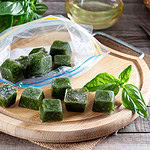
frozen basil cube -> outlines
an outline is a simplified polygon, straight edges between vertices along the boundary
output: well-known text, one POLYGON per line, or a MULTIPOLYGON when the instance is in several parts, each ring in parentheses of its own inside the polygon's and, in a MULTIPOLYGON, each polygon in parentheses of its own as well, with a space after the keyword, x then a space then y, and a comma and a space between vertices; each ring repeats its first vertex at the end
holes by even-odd
POLYGON ((22 94, 20 99, 19 106, 22 107, 35 110, 39 110, 40 104, 41 106, 42 101, 44 98, 44 94, 42 89, 40 88, 33 87, 29 87, 25 89, 24 90, 22 94))
POLYGON ((94 99, 93 110, 95 112, 101 112, 110 113, 114 111, 114 101, 115 97, 114 96, 114 92, 112 91, 102 90, 98 90, 97 92, 96 90, 95 101, 94 99))
POLYGON ((71 56, 72 54, 71 48, 68 42, 60 41, 57 40, 56 42, 55 40, 51 46, 50 50, 50 54, 53 58, 54 60, 54 56, 57 55, 67 55, 71 56))
POLYGON ((61 121, 63 119, 62 108, 61 100, 57 99, 44 99, 42 105, 40 107, 40 120, 41 118, 42 122, 51 121, 61 121))
POLYGON ((51 71, 52 67, 52 60, 51 56, 47 54, 42 52, 37 52, 39 53, 34 53, 29 56, 30 65, 29 66, 27 69, 27 72, 31 72, 30 73, 31 76, 42 75, 47 73, 51 71))
POLYGON ((14 104, 16 102, 17 92, 18 92, 17 88, 14 87, 9 85, 2 85, 4 86, 0 86, 0 106, 7 108, 14 104))
POLYGON ((56 78, 52 80, 52 96, 59 99, 63 100, 64 98, 66 89, 70 89, 71 87, 70 81, 69 78, 56 78))
POLYGON ((76 90, 68 89, 67 88, 65 96, 65 100, 64 100, 67 111, 78 112, 84 112, 88 97, 88 93, 80 90, 76 90))
POLYGON ((71 56, 65 55, 55 55, 54 58, 54 67, 55 69, 61 67, 62 66, 66 66, 71 67, 71 56))
POLYGON ((34 53, 40 52, 41 51, 45 53, 47 53, 47 52, 44 47, 39 47, 41 48, 36 48, 32 49, 30 53, 28 54, 30 55, 34 53))
POLYGON ((29 64, 29 57, 27 56, 21 56, 17 59, 14 60, 21 64, 22 68, 25 70, 29 64))
POLYGON ((3 78, 14 83, 15 83, 22 80, 23 78, 24 80, 23 72, 21 64, 20 64, 15 61, 8 59, 7 58, 3 64, 2 64, 0 68, 1 74, 3 78))
POLYGON ((27 68, 29 65, 29 57, 27 56, 21 56, 17 59, 14 60, 19 63, 21 65, 23 72, 24 77, 27 78, 28 78, 29 74, 26 69, 27 69, 27 68))

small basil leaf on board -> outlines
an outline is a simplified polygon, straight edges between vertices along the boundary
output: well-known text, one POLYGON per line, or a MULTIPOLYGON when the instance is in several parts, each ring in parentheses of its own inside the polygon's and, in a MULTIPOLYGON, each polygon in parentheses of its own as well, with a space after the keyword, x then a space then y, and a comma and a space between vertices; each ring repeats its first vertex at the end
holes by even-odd
POLYGON ((116 84, 118 80, 113 76, 107 73, 101 73, 98 75, 84 86, 85 87, 90 91, 96 91, 96 89, 98 89, 98 86, 100 90, 105 84, 111 84, 109 83, 114 84, 116 84))
MULTIPOLYGON (((104 88, 101 89, 102 90, 109 90, 114 92, 115 96, 119 93, 119 86, 116 84, 110 83, 108 84, 104 84, 104 88)), ((99 90, 100 90, 100 89, 99 89, 99 90)))
POLYGON ((19 1, 15 2, 6 1, 4 2, 0 2, 0 15, 13 15, 13 16, 17 15, 21 15, 25 13, 24 10, 24 2, 17 2, 19 1))
POLYGON ((124 86, 122 92, 122 100, 123 104, 126 108, 131 110, 133 113, 137 113, 138 114, 142 117, 144 118, 148 118, 148 113, 146 105, 141 93, 139 89, 135 86, 131 84, 127 84, 125 85, 124 86))
POLYGON ((132 66, 131 65, 129 66, 124 70, 120 73, 119 78, 118 78, 121 83, 123 83, 123 84, 128 82, 129 80, 132 69, 132 66))
POLYGON ((38 15, 42 15, 43 14, 48 10, 48 6, 42 3, 40 4, 35 4, 36 11, 35 11, 38 15))

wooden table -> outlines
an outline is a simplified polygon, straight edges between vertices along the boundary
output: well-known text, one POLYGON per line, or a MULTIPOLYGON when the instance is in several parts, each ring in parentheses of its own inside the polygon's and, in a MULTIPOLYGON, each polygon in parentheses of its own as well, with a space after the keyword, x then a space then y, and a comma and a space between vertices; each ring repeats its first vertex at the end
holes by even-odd
MULTIPOLYGON (((145 24, 150 24, 150 11, 146 9, 144 5, 142 0, 124 0, 124 12, 122 16, 118 22, 112 27, 108 29, 103 31, 104 32, 119 38, 129 43, 134 45, 142 50, 146 53, 150 55, 150 42, 147 38, 144 32, 140 29, 138 25, 142 22, 147 23, 145 24)), ((141 150, 148 150, 150 146, 150 121, 144 119, 138 118, 134 121, 134 122, 123 129, 121 129, 117 134, 114 134, 110 136, 101 144, 100 143, 93 149, 96 150, 100 149, 105 150, 109 150, 107 149, 114 150, 134 150, 132 149, 141 150)), ((5 150, 3 149, 12 150, 28 150, 32 149, 40 150, 44 150, 44 149, 25 140, 20 139, 7 135, 3 133, 0 133, 0 150, 5 150)), ((61 15, 59 14, 65 15, 64 4, 65 0, 45 0, 45 2, 49 5, 49 9, 45 15, 53 14, 54 15, 61 15)), ((148 109, 150 110, 150 105, 149 103, 148 109)))

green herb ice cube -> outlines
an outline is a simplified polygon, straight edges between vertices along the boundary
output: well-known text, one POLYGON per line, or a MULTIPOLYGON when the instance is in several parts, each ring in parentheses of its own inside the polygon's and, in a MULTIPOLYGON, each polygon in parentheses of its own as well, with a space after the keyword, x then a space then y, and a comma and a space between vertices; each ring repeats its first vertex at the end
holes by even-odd
POLYGON ((80 90, 76 90, 68 89, 67 88, 65 96, 65 100, 64 100, 67 111, 78 112, 84 112, 88 97, 88 93, 80 90))
POLYGON ((47 53, 47 52, 44 47, 39 47, 41 48, 36 48, 32 49, 32 51, 28 54, 30 55, 34 53, 37 53, 41 51, 42 52, 47 53))
POLYGON ((61 100, 57 99, 44 99, 42 105, 40 107, 40 120, 41 118, 42 122, 51 121, 61 121, 63 119, 62 108, 61 100))
POLYGON ((23 72, 24 77, 27 78, 28 78, 29 74, 26 69, 27 69, 27 68, 29 65, 29 57, 27 56, 21 56, 17 59, 14 60, 19 63, 21 65, 23 72))
POLYGON ((64 98, 66 89, 71 89, 71 86, 69 78, 56 78, 52 80, 52 96, 59 99, 63 100, 64 98))
POLYGON ((19 64, 20 62, 20 64, 24 70, 26 69, 29 64, 29 57, 27 56, 21 56, 17 59, 14 60, 17 61, 19 64))
POLYGON ((58 41, 54 41, 50 49, 50 54, 52 57, 54 61, 54 56, 57 55, 67 55, 71 56, 72 54, 71 48, 68 42, 58 41))
POLYGON ((0 106, 7 108, 14 104, 16 102, 17 92, 18 92, 17 88, 14 87, 9 85, 2 85, 4 86, 0 86, 0 106))
POLYGON ((42 75, 47 73, 51 71, 52 67, 52 60, 51 56, 43 52, 37 52, 39 53, 34 53, 29 56, 30 65, 29 66, 27 69, 27 72, 31 72, 30 73, 31 76, 42 75))
POLYGON ((44 98, 44 94, 42 89, 41 88, 29 87, 25 89, 24 90, 22 94, 20 99, 19 106, 22 107, 35 110, 39 110, 40 104, 41 106, 42 101, 44 98))
POLYGON ((1 66, 0 69, 2 77, 7 80, 12 82, 15 83, 24 79, 23 72, 21 64, 20 64, 15 61, 8 59, 6 60, 5 61, 1 66))
POLYGON ((67 66, 71 67, 71 56, 63 55, 55 55, 54 58, 54 67, 55 69, 60 67, 63 66, 67 66))
POLYGON ((114 92, 112 91, 102 90, 98 90, 97 92, 96 90, 95 101, 94 99, 93 110, 95 112, 101 112, 110 113, 114 111, 114 98, 115 100, 114 96, 114 92))

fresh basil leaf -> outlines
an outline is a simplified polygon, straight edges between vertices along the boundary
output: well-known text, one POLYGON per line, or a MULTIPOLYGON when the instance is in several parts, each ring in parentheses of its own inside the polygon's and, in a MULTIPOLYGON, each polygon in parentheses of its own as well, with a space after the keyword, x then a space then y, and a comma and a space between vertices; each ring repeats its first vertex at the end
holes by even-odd
POLYGON ((10 27, 12 27, 14 22, 14 16, 10 16, 10 27))
POLYGON ((126 84, 129 80, 132 69, 132 68, 131 64, 130 66, 128 66, 125 70, 120 73, 119 77, 119 81, 124 84, 125 82, 126 84))
POLYGON ((4 15, 6 16, 0 16, 0 32, 2 32, 11 26, 12 22, 12 18, 13 20, 12 16, 8 15, 4 15))
POLYGON ((27 21, 25 22, 29 22, 33 20, 34 13, 32 9, 31 10, 30 5, 27 10, 27 14, 26 19, 27 21))
POLYGON ((33 20, 37 20, 37 19, 41 18, 41 15, 39 15, 36 13, 34 13, 33 18, 33 20))
POLYGON ((35 4, 42 3, 42 0, 35 0, 35 4))
POLYGON ((17 21, 15 25, 19 25, 27 22, 26 19, 26 14, 19 16, 17 21))
POLYGON ((24 23, 29 22, 33 20, 39 19, 42 16, 39 14, 43 14, 47 9, 47 6, 44 4, 43 4, 41 0, 7 0, 0 0, 0 32, 1 32, 10 27, 15 25, 19 25, 24 23), (35 5, 37 5, 37 9, 36 7, 35 5), (6 19, 9 18, 9 20, 6 19), (10 17, 7 17, 8 16, 10 17))
POLYGON ((48 6, 42 3, 40 4, 35 4, 36 11, 35 11, 38 15, 42 15, 43 14, 48 10, 48 6))
POLYGON ((7 29, 7 27, 4 23, 3 25, 3 22, 0 22, 0 32, 2 32, 7 29))
POLYGON ((128 109, 129 109, 134 113, 136 113, 140 115, 140 116, 144 118, 148 118, 148 113, 146 105, 141 93, 139 89, 135 86, 131 84, 127 84, 125 85, 124 85, 122 93, 122 101, 124 106, 128 109))
POLYGON ((26 3, 26 10, 24 15, 20 16, 20 17, 17 24, 18 25, 28 22, 30 22, 31 21, 35 19, 33 19, 34 17, 34 12, 31 7, 30 4, 31 3, 26 3))
POLYGON ((118 89, 118 85, 117 84, 118 80, 113 76, 107 73, 101 73, 98 75, 84 86, 86 88, 90 91, 92 92, 97 90, 104 89, 110 90, 111 89, 116 89, 114 90, 112 90, 116 93, 114 94, 117 94, 119 90, 117 90, 118 89))
POLYGON ((101 89, 100 88, 99 86, 97 90, 105 90, 109 90, 114 92, 115 96, 118 94, 119 90, 119 86, 116 84, 111 83, 107 84, 104 84, 101 89))
MULTIPOLYGON (((99 90, 109 90, 114 92, 115 96, 118 94, 119 90, 119 86, 117 84, 113 83, 109 83, 107 84, 103 84, 96 87, 95 87, 88 89, 89 90, 87 91, 93 92, 99 90)), ((87 89, 88 88, 84 87, 85 88, 87 89)))
POLYGON ((37 1, 35 0, 30 0, 30 3, 35 3, 37 1))
POLYGON ((17 15, 21 15, 25 13, 24 10, 24 2, 13 2, 7 1, 5 2, 0 2, 0 15, 13 15, 13 16, 17 15))

